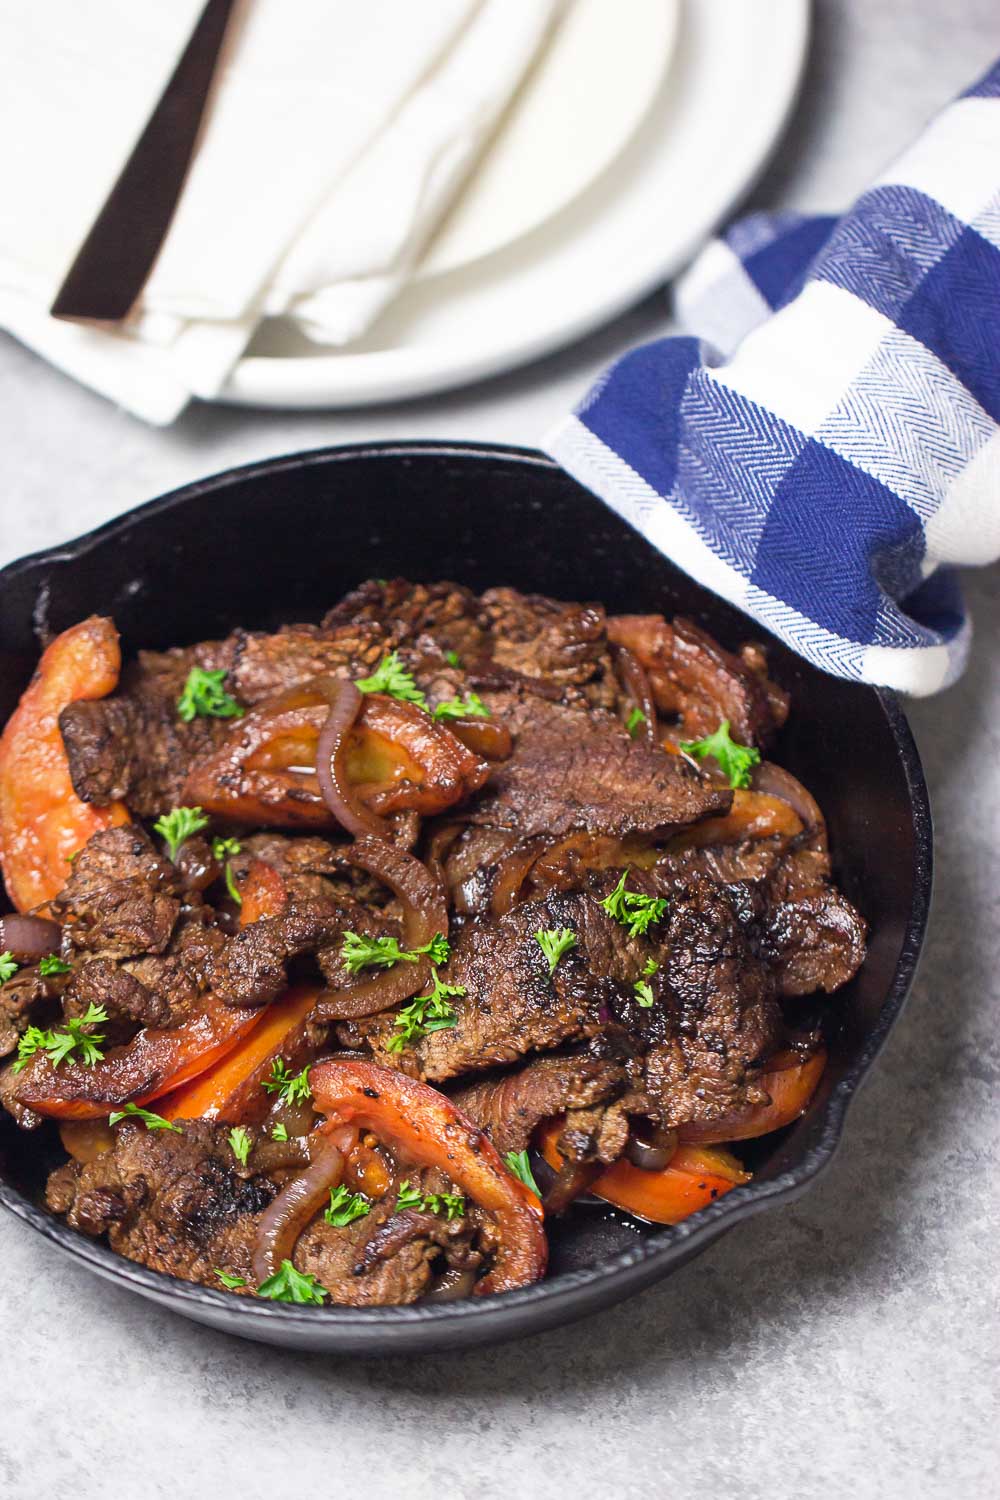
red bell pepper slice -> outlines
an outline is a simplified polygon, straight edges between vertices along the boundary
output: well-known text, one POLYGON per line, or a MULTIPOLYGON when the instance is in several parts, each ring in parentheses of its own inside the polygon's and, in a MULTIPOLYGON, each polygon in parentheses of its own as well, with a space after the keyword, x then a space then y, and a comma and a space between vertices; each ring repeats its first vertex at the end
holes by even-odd
POLYGON ((547 1243, 538 1200, 506 1167, 489 1138, 442 1093, 395 1070, 362 1060, 336 1058, 320 1062, 311 1069, 310 1079, 315 1107, 338 1124, 353 1124, 373 1132, 403 1163, 437 1168, 455 1182, 472 1201, 491 1215, 498 1229, 498 1240, 493 1267, 475 1286, 476 1295, 510 1290, 534 1283, 544 1274, 547 1262, 547 1243))

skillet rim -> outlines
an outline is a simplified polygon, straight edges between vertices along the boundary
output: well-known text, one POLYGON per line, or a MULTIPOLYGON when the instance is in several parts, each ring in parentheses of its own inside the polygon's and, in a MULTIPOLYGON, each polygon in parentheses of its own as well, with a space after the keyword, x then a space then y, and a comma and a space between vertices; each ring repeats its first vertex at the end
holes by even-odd
MULTIPOLYGON (((893 691, 858 684, 859 691, 873 695, 890 733, 904 774, 914 841, 913 896, 896 967, 875 1023, 858 1054, 822 1105, 824 1117, 817 1139, 800 1161, 776 1177, 740 1186, 680 1224, 643 1234, 634 1245, 597 1264, 503 1294, 439 1304, 361 1308, 270 1303, 192 1284, 140 1265, 87 1238, 41 1208, 0 1177, 0 1204, 79 1264, 105 1278, 213 1326, 272 1343, 295 1342, 299 1334, 316 1334, 308 1346, 336 1349, 338 1330, 347 1335, 339 1353, 384 1353, 394 1347, 394 1334, 428 1333, 425 1349, 498 1341, 550 1327, 622 1299, 664 1277, 740 1221, 803 1194, 830 1163, 842 1139, 849 1106, 898 1020, 916 973, 930 910, 933 865, 931 812, 921 760, 908 723, 893 691)), ((534 449, 487 442, 422 439, 362 442, 311 449, 237 466, 189 483, 135 507, 72 540, 25 555, 0 569, 0 587, 42 565, 74 562, 98 544, 142 526, 148 519, 243 479, 350 460, 425 457, 496 460, 530 469, 559 470, 558 464, 534 449)), ((420 1341, 408 1336, 400 1340, 400 1353, 417 1349, 420 1341)))

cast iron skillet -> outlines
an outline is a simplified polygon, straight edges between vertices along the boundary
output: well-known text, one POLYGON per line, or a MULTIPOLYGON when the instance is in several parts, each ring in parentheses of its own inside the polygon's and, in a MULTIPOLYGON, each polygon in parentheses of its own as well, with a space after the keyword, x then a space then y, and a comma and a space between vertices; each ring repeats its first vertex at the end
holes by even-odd
MULTIPOLYGON (((38 658, 40 633, 59 631, 93 611, 114 615, 127 653, 223 635, 236 625, 263 627, 318 617, 351 586, 371 575, 456 580, 478 589, 503 583, 568 599, 601 599, 611 611, 684 611, 730 646, 761 631, 687 578, 593 497, 539 454, 514 449, 438 443, 406 443, 327 449, 247 466, 177 490, 68 545, 16 562, 0 574, 0 721, 7 719, 38 658)), ((310 1350, 368 1354, 478 1345, 543 1329, 613 1303, 668 1274, 741 1219, 801 1194, 830 1159, 841 1137, 847 1107, 900 1012, 917 964, 931 890, 931 824, 921 765, 906 722, 892 695, 828 678, 771 640, 772 672, 793 697, 793 714, 776 756, 815 793, 828 819, 837 878, 872 924, 870 952, 857 978, 835 998, 830 1065, 817 1098, 804 1118, 755 1150, 755 1178, 676 1228, 645 1230, 606 1210, 577 1210, 553 1230, 551 1275, 539 1286, 499 1296, 436 1305, 358 1310, 256 1302, 185 1283, 133 1264, 68 1228, 40 1205, 46 1172, 61 1157, 54 1131, 18 1132, 6 1117, 0 1128, 0 1202, 68 1255, 105 1277, 194 1319, 248 1338, 310 1350)))

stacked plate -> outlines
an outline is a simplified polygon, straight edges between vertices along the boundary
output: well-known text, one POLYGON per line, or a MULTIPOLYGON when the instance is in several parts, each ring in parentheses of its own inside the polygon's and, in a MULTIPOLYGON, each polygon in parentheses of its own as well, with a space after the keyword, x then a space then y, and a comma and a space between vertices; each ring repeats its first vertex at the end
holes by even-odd
POLYGON ((265 323, 222 396, 233 403, 292 408, 358 405, 425 394, 500 372, 578 338, 641 298, 676 271, 747 190, 782 130, 795 96, 808 41, 808 0, 769 0, 766 5, 734 5, 731 0, 630 0, 626 8, 601 0, 575 0, 426 253, 415 279, 364 339, 335 353, 311 344, 282 319, 265 323))

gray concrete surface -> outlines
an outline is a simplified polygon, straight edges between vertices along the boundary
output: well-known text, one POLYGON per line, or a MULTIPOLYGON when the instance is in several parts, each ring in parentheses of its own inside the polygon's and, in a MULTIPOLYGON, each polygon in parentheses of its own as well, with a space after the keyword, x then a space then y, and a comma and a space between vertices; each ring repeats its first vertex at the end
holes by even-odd
MULTIPOLYGON (((925 962, 904 1019, 853 1111, 844 1147, 830 1172, 800 1204, 745 1225, 666 1283, 616 1310, 573 1327, 482 1354, 339 1365, 244 1344, 168 1316, 66 1265, 20 1224, 0 1219, 0 1495, 10 1500, 143 1496, 143 1500, 285 1500, 292 1495, 553 1500, 563 1496, 699 1496, 767 1500, 839 1495, 977 1500, 997 1492, 997 953, 1000 948, 1000 678, 994 660, 1000 621, 1000 582, 996 570, 967 580, 979 636, 968 676, 945 697, 914 706, 911 716, 930 779, 938 826, 938 890, 925 962)), ((8 340, 0 342, 0 561, 69 536, 183 480, 267 453, 362 437, 449 436, 532 442, 610 356, 667 325, 663 301, 654 298, 597 336, 531 369, 448 398, 366 413, 292 416, 195 408, 170 432, 151 431, 56 374, 8 340)), ((833 209, 854 193, 942 102, 1000 51, 997 0, 828 0, 820 5, 806 89, 787 139, 754 201, 833 209)))

